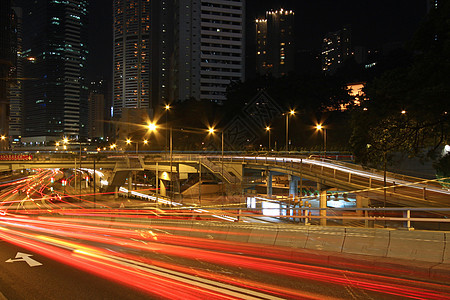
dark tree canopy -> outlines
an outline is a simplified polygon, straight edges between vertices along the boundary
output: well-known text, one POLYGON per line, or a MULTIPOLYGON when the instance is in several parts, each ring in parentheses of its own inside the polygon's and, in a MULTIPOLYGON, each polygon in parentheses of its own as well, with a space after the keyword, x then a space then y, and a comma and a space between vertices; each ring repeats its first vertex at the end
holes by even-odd
POLYGON ((367 84, 365 92, 369 100, 365 102, 363 107, 354 110, 353 119, 353 134, 351 140, 352 147, 360 162, 375 165, 382 163, 379 159, 384 153, 399 152, 416 155, 424 148, 430 148, 434 150, 448 140, 449 129, 450 89, 450 2, 439 2, 439 8, 431 12, 418 31, 409 45, 413 58, 412 63, 386 72, 367 84))

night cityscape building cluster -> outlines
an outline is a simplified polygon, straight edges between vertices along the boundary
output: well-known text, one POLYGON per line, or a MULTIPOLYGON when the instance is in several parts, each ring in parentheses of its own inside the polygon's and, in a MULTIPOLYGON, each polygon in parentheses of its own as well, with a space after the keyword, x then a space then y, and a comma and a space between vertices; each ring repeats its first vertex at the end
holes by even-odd
MULTIPOLYGON (((123 137, 131 133, 117 125, 124 120, 141 119, 147 116, 151 119, 164 113, 164 106, 182 101, 194 100, 213 103, 220 106, 227 103, 229 85, 259 76, 282 78, 305 69, 302 59, 305 47, 297 43, 296 12, 288 7, 265 7, 265 16, 260 16, 252 6, 253 20, 248 11, 249 4, 242 0, 181 0, 177 1, 125 0, 110 0, 112 36, 112 80, 88 78, 89 71, 89 35, 94 29, 89 21, 90 6, 96 5, 82 0, 38 0, 34 1, 2 0, 1 18, 2 84, 0 99, 1 133, 10 139, 3 149, 24 145, 49 145, 64 136, 74 140, 98 141, 123 137)), ((310 59, 320 62, 316 72, 332 76, 351 59, 367 69, 377 64, 372 51, 352 43, 352 26, 348 26, 329 29, 321 38, 321 49, 310 59)), ((437 7, 437 1, 428 1, 427 10, 437 7)), ((353 82, 363 82, 364 78, 355 76, 353 82)), ((241 101, 250 101, 256 94, 241 101)))

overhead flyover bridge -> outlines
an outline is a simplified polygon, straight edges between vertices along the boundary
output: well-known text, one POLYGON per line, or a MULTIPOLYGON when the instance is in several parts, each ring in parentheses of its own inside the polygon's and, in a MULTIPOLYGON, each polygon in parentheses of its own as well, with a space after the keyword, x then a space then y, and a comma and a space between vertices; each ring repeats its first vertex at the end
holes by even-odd
POLYGON ((104 169, 110 173, 108 180, 110 184, 118 186, 122 185, 129 173, 133 171, 141 171, 145 170, 157 173, 159 177, 164 172, 169 175, 178 174, 173 178, 179 178, 188 173, 210 173, 222 183, 236 186, 245 184, 246 172, 260 172, 265 176, 266 194, 269 197, 273 195, 272 188, 273 175, 283 175, 288 177, 289 195, 293 197, 300 196, 298 190, 302 191, 303 181, 316 182, 319 192, 335 189, 335 190, 352 192, 360 197, 368 198, 398 206, 417 207, 448 207, 450 203, 450 192, 442 187, 438 181, 418 178, 387 172, 385 182, 383 171, 365 168, 356 164, 321 158, 285 156, 264 156, 188 154, 175 154, 170 156, 166 153, 147 155, 112 153, 102 154, 64 155, 46 154, 35 155, 31 160, 0 160, 0 171, 14 171, 26 169, 69 168, 104 169))

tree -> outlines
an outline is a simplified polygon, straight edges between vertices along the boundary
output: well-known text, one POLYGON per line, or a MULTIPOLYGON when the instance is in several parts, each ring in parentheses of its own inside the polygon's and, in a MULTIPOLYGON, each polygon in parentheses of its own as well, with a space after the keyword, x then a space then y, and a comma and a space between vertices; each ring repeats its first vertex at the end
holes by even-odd
POLYGON ((353 133, 350 142, 354 152, 360 162, 367 165, 375 165, 385 164, 389 159, 389 154, 393 152, 399 152, 417 157, 423 148, 431 148, 430 155, 448 139, 450 125, 448 115, 450 108, 449 96, 450 92, 450 20, 450 2, 439 2, 439 8, 432 11, 426 21, 421 25, 409 47, 414 56, 411 64, 388 71, 367 84, 365 92, 369 100, 364 103, 362 108, 355 109, 353 115, 353 133))
POLYGON ((440 158, 434 165, 436 172, 437 177, 441 182, 441 183, 445 188, 449 189, 450 187, 450 155, 448 152, 447 154, 440 158))

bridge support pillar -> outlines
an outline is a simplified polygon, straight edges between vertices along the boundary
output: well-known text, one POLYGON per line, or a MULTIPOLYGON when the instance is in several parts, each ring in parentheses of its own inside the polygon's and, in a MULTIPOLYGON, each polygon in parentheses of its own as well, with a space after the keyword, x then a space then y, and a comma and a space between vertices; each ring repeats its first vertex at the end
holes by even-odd
MULTIPOLYGON (((327 191, 325 190, 321 190, 320 193, 319 204, 320 208, 327 208, 327 191)), ((327 221, 326 218, 321 218, 320 221, 320 226, 325 226, 327 225, 327 221)), ((327 213, 326 210, 320 210, 320 211, 319 215, 322 217, 326 217, 327 213)))
POLYGON ((272 172, 268 171, 267 174, 266 180, 267 184, 267 195, 268 197, 272 197, 273 190, 272 189, 272 172))
POLYGON ((118 199, 119 195, 119 186, 114 186, 114 198, 117 199, 118 199))
POLYGON ((163 180, 159 180, 159 191, 161 196, 167 196, 166 187, 165 182, 163 180))
POLYGON ((128 177, 128 197, 132 196, 131 195, 132 187, 132 172, 129 172, 128 177))
POLYGON ((297 197, 298 193, 298 182, 300 179, 300 178, 296 176, 288 175, 289 183, 289 196, 293 197, 293 198, 297 197))
MULTIPOLYGON (((356 195, 356 208, 365 208, 369 207, 370 201, 371 200, 367 197, 364 197, 360 195, 356 195)), ((362 210, 357 210, 356 215, 359 217, 363 216, 368 217, 368 212, 366 211, 363 212, 362 210)), ((365 222, 365 227, 368 227, 373 228, 374 224, 374 221, 370 221, 366 219, 365 222)))

